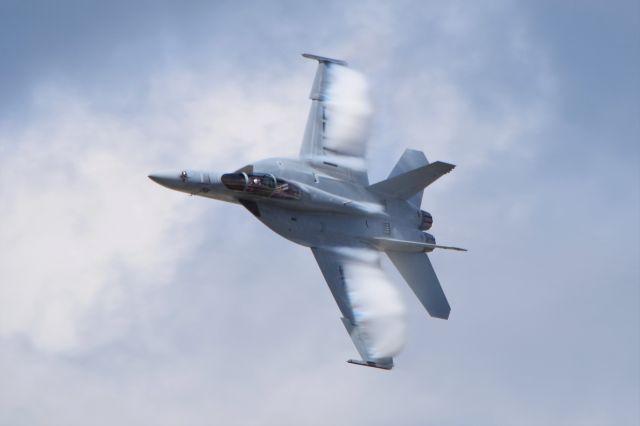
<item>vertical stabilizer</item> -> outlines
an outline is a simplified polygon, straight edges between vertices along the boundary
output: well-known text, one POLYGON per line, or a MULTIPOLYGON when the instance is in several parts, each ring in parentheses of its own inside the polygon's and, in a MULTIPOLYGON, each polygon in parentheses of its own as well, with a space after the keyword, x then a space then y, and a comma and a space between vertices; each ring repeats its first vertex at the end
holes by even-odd
MULTIPOLYGON (((418 150, 406 149, 403 154, 394 167, 389 176, 391 178, 402 174, 409 171, 423 166, 429 164, 428 160, 423 152, 418 150)), ((423 191, 420 191, 407 200, 419 209, 421 205, 423 195, 423 191)))
POLYGON ((419 195, 420 199, 425 188, 434 182, 445 174, 449 173, 456 166, 439 161, 436 161, 401 174, 369 186, 369 190, 376 193, 385 198, 396 198, 408 200, 414 200, 415 195, 419 195))

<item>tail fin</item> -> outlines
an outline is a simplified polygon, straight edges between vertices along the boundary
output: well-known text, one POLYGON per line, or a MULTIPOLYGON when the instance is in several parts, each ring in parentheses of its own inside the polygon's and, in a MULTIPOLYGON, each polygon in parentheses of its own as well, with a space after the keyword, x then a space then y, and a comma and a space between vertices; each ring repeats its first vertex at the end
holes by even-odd
POLYGON ((422 192, 426 187, 445 174, 451 171, 455 166, 451 164, 438 161, 433 163, 428 163, 423 153, 419 151, 410 150, 406 150, 388 178, 385 180, 369 186, 370 190, 388 198, 399 198, 406 199, 419 208, 422 197, 422 192))
MULTIPOLYGON (((409 171, 429 164, 424 152, 410 149, 406 149, 387 178, 393 178, 409 171)), ((408 199, 409 202, 419 209, 422 201, 423 191, 419 191, 408 199)))

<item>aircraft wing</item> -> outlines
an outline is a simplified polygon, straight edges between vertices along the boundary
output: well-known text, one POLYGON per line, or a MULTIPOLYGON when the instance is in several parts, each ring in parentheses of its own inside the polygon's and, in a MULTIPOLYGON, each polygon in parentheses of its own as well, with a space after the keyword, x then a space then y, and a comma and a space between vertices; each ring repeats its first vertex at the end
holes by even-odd
POLYGON ((342 321, 363 360, 351 360, 347 362, 390 370, 393 366, 393 356, 399 352, 403 344, 405 331, 404 308, 397 290, 385 275, 381 267, 379 252, 371 249, 350 247, 319 247, 311 249, 343 316, 342 321))
POLYGON ((318 66, 310 95, 312 103, 299 156, 330 175, 368 185, 368 180, 365 161, 366 150, 372 106, 368 93, 366 78, 360 73, 347 67, 347 62, 304 53, 304 57, 318 61, 318 66))

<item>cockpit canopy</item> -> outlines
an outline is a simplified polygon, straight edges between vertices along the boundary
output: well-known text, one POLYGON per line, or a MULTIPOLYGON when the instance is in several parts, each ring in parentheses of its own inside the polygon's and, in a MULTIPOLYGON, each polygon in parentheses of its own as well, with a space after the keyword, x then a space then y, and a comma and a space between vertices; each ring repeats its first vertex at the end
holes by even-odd
POLYGON ((286 181, 275 177, 274 175, 265 173, 247 173, 243 171, 225 174, 221 176, 222 183, 229 189, 267 198, 290 199, 296 200, 301 198, 301 191, 297 186, 286 181))

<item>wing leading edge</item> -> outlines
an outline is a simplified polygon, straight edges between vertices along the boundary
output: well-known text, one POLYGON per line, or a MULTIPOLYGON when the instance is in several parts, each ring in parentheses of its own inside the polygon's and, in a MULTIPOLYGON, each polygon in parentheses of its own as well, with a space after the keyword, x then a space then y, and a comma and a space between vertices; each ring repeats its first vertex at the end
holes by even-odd
POLYGON ((347 67, 347 62, 310 54, 303 54, 304 57, 318 61, 318 66, 310 95, 312 103, 299 156, 328 174, 344 179, 352 180, 364 185, 368 185, 368 180, 365 161, 366 149, 372 106, 369 97, 366 79, 362 74, 347 67))
POLYGON ((312 248, 313 253, 337 304, 343 316, 342 321, 362 359, 362 360, 348 360, 351 363, 386 369, 393 368, 393 356, 399 352, 404 342, 405 327, 403 306, 397 291, 385 275, 381 267, 379 252, 370 249, 346 247, 324 247, 322 248, 312 248))

